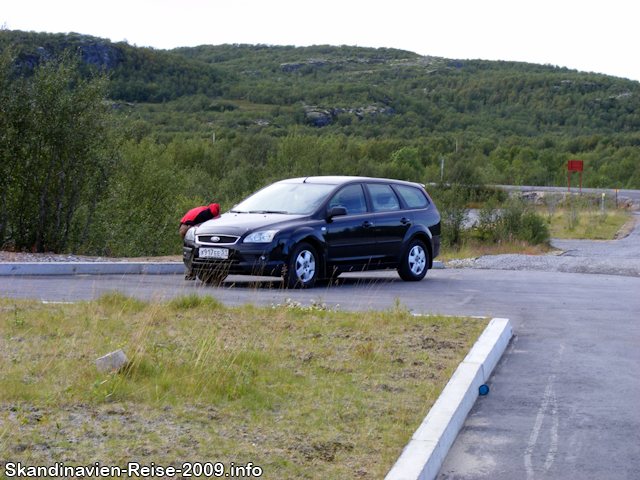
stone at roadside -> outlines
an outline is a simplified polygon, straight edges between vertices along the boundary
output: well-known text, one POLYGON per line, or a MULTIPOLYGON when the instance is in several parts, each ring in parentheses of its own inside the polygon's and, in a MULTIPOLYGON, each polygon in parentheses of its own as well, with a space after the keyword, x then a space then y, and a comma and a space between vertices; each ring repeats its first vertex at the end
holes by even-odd
POLYGON ((99 373, 104 373, 117 372, 121 370, 129 361, 123 351, 121 349, 109 353, 97 359, 96 360, 96 365, 99 373))

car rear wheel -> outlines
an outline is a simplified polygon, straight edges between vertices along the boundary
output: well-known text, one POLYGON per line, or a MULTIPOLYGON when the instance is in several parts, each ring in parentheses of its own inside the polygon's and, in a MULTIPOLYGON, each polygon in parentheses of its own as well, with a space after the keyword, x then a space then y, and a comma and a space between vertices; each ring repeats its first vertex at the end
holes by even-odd
POLYGON ((401 278, 406 281, 419 281, 423 279, 427 272, 429 260, 429 254, 424 243, 420 240, 413 240, 409 245, 402 258, 401 263, 398 268, 398 272, 401 278))
POLYGON ((319 259, 317 252, 313 246, 305 242, 301 242, 292 250, 284 277, 285 286, 288 288, 309 288, 313 287, 318 277, 319 259))

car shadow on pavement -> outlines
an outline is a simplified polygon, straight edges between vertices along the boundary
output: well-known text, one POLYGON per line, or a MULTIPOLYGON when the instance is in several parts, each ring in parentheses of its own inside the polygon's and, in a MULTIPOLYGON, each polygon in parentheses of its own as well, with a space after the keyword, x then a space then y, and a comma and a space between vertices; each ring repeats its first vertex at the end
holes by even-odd
MULTIPOLYGON (((381 272, 372 273, 366 272, 344 274, 336 278, 318 280, 313 288, 304 290, 311 291, 337 287, 357 286, 366 287, 377 287, 383 284, 402 282, 395 272, 389 273, 385 272, 381 276, 381 272)), ((249 289, 272 290, 285 290, 284 283, 281 278, 271 277, 239 276, 229 276, 218 286, 209 286, 198 281, 198 285, 204 288, 223 288, 228 289, 233 288, 249 290, 249 289)), ((290 291, 299 291, 297 288, 290 291)))

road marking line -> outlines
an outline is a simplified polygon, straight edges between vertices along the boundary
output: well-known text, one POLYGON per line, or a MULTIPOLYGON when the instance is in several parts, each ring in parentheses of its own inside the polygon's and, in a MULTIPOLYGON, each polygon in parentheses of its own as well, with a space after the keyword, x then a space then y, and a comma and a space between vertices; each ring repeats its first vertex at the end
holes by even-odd
POLYGON ((548 471, 552 464, 553 463, 558 446, 558 429, 559 425, 558 410, 557 399, 554 388, 552 391, 552 402, 553 406, 552 413, 553 422, 551 430, 551 442, 549 450, 544 466, 545 472, 548 471))
POLYGON ((553 382, 555 378, 555 375, 550 375, 548 381, 547 385, 536 419, 524 456, 524 462, 528 480, 534 478, 534 473, 531 460, 531 456, 536 443, 545 416, 545 412, 548 406, 553 389, 553 382))
MULTIPOLYGON (((550 433, 551 439, 549 450, 545 461, 544 468, 545 472, 549 470, 554 461, 558 446, 558 434, 559 424, 557 398, 553 386, 556 376, 555 374, 551 374, 548 379, 547 385, 536 419, 524 456, 524 462, 528 480, 534 479, 534 472, 531 457, 539 435, 549 403, 552 403, 551 417, 552 415, 552 424, 550 433)), ((554 372, 555 371, 564 351, 564 344, 561 344, 555 362, 554 372)))

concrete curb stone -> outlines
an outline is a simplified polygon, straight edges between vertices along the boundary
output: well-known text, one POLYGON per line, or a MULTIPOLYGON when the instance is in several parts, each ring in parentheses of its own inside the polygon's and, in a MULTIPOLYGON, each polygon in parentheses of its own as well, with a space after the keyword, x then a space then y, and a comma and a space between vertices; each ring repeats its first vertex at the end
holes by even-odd
POLYGON ((431 480, 435 478, 444 460, 455 440, 479 394, 478 388, 487 381, 513 335, 512 328, 508 319, 500 318, 493 318, 456 371, 398 459, 384 480, 431 480))
POLYGON ((176 274, 185 274, 185 269, 184 264, 175 262, 171 263, 139 262, 26 262, 9 262, 7 263, 0 263, 0 275, 6 276, 27 275, 81 275, 136 274, 161 274, 165 275, 176 274))

